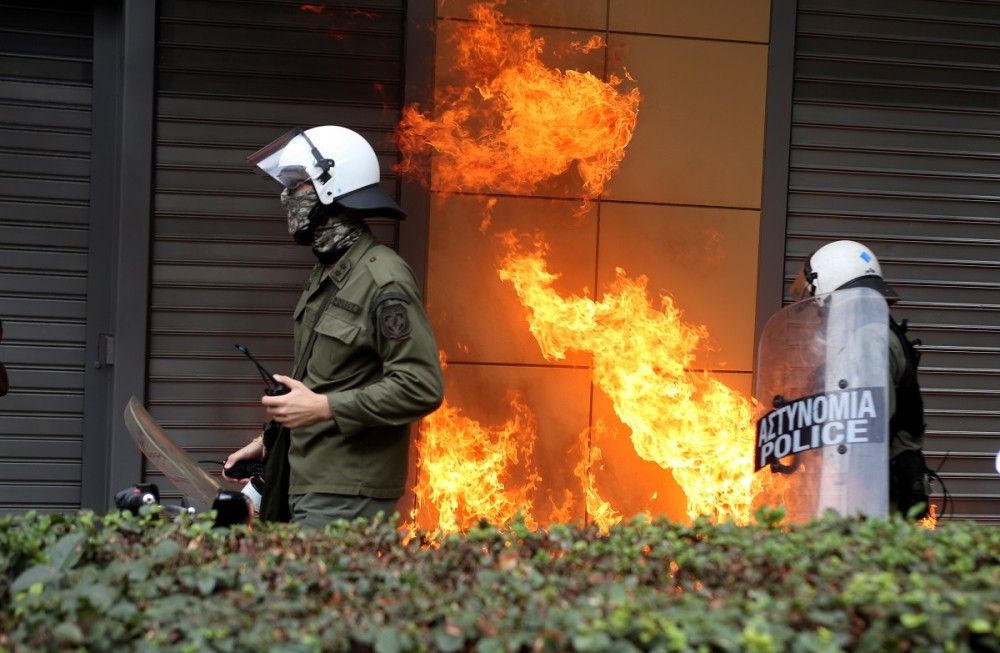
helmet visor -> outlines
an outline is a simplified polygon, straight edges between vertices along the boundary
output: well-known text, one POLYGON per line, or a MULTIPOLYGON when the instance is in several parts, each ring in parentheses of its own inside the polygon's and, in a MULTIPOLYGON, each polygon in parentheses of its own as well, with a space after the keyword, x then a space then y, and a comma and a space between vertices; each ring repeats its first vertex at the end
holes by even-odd
POLYGON ((305 166, 299 165, 279 165, 286 146, 296 138, 302 138, 302 130, 297 128, 289 131, 248 157, 247 161, 259 172, 266 174, 277 181, 287 189, 293 190, 302 183, 310 180, 310 176, 305 166))

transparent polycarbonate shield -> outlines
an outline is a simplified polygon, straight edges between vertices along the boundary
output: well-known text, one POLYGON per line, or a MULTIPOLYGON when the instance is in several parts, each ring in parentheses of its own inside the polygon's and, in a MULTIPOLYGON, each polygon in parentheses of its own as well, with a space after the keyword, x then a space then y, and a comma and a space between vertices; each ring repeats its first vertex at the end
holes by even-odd
POLYGON ((883 296, 872 289, 861 287, 836 291, 787 306, 769 319, 759 342, 756 370, 755 396, 764 408, 758 418, 753 464, 756 473, 762 475, 764 490, 755 498, 758 505, 784 505, 790 522, 806 521, 832 509, 843 515, 862 514, 884 517, 888 512, 888 307, 883 296))
POLYGON ((128 403, 124 412, 125 425, 141 451, 149 461, 153 465, 171 481, 193 507, 199 510, 209 510, 222 487, 221 483, 206 472, 180 447, 168 437, 136 398, 132 397, 128 403))
POLYGON ((257 170, 269 176, 279 182, 287 189, 292 190, 302 183, 308 181, 310 177, 304 164, 301 160, 299 165, 281 165, 282 156, 289 144, 296 142, 299 150, 307 150, 311 145, 301 129, 296 128, 287 132, 250 156, 246 161, 257 170))

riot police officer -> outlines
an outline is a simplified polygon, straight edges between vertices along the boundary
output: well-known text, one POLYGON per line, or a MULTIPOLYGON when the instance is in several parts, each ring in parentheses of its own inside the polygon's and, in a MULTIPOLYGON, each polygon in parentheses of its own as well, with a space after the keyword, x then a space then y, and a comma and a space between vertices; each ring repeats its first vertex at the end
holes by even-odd
MULTIPOLYGON (((380 170, 374 150, 362 136, 341 126, 320 126, 306 130, 294 129, 248 158, 250 162, 282 185, 281 200, 287 211, 289 232, 298 244, 310 247, 317 260, 294 311, 295 354, 299 378, 275 374, 275 379, 291 389, 286 395, 262 397, 270 418, 287 427, 288 513, 282 516, 267 514, 270 477, 265 476, 265 516, 318 527, 334 520, 393 513, 408 474, 409 424, 438 408, 443 399, 443 382, 437 347, 423 306, 419 287, 409 266, 391 249, 378 243, 363 218, 377 216, 404 219, 405 213, 379 188, 380 170)), ((261 437, 228 457, 223 474, 238 460, 263 458, 265 451, 261 437)))
MULTIPOLYGON (((915 504, 921 503, 925 506, 918 518, 926 517, 929 507, 929 472, 922 452, 925 428, 923 405, 917 374, 920 354, 906 334, 906 321, 901 324, 889 315, 889 380, 890 444, 889 497, 891 506, 905 516, 915 504)), ((841 240, 826 244, 807 257, 803 267, 792 286, 791 295, 796 300, 852 287, 868 287, 882 294, 891 307, 900 297, 883 279, 879 261, 869 248, 851 240, 841 240)))

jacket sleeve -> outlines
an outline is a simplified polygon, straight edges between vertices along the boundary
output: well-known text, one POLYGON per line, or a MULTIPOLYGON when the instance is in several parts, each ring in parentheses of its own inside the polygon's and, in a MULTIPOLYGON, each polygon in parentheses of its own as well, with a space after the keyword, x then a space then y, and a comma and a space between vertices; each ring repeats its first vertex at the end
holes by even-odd
POLYGON ((444 385, 437 347, 429 322, 415 287, 395 280, 379 288, 370 307, 373 331, 372 342, 382 364, 382 375, 379 380, 366 386, 327 394, 329 404, 341 433, 350 435, 371 427, 407 424, 436 410, 443 401, 444 385))

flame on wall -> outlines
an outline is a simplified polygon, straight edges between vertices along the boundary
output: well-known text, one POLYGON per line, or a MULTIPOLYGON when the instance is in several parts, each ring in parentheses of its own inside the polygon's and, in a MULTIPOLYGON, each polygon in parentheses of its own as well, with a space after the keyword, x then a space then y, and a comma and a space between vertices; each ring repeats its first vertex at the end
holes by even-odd
MULTIPOLYGON (((494 3, 472 6, 473 21, 456 32, 454 64, 465 84, 451 89, 438 89, 435 117, 422 114, 417 106, 405 107, 397 132, 402 159, 398 170, 411 173, 426 169, 425 155, 434 153, 434 185, 453 191, 529 192, 542 182, 570 170, 574 165, 580 176, 585 198, 596 198, 622 159, 635 127, 640 97, 637 89, 619 93, 620 80, 613 76, 606 82, 587 72, 552 69, 541 62, 544 41, 525 27, 504 26, 494 3)), ((582 49, 598 47, 592 39, 582 49)))
MULTIPOLYGON (((537 433, 534 417, 521 398, 514 394, 509 400, 512 416, 500 426, 486 426, 464 415, 462 410, 445 401, 439 409, 424 419, 420 429, 418 478, 414 490, 419 510, 426 506, 438 516, 432 529, 445 533, 463 531, 483 519, 495 524, 505 524, 519 516, 533 529, 537 524, 532 514, 532 492, 541 478, 531 464, 537 433)), ((417 521, 418 514, 411 515, 417 521)))
POLYGON ((630 280, 622 269, 600 302, 581 296, 562 297, 551 287, 557 276, 548 271, 545 260, 547 245, 540 236, 525 247, 523 237, 507 234, 509 252, 499 271, 500 278, 511 283, 528 312, 529 327, 547 360, 563 359, 569 349, 591 353, 593 382, 610 397, 620 421, 630 427, 632 443, 638 456, 671 471, 688 498, 687 514, 693 518, 702 515, 744 523, 750 519, 753 497, 760 488, 748 462, 754 445, 753 402, 706 373, 691 371, 699 343, 707 335, 704 329, 687 324, 669 296, 660 297, 660 307, 652 306, 647 296, 645 276, 630 280))
MULTIPOLYGON (((586 512, 587 516, 598 528, 602 532, 606 532, 613 526, 621 522, 622 514, 615 509, 608 500, 602 497, 597 487, 594 470, 602 468, 603 451, 592 443, 590 429, 581 432, 578 445, 580 459, 574 470, 575 475, 580 479, 583 488, 586 512)), ((592 430, 597 431, 604 431, 603 423, 598 423, 592 430)))
MULTIPOLYGON (((439 409, 422 420, 420 428, 418 476, 414 491, 419 503, 411 514, 409 529, 412 533, 418 524, 435 534, 463 531, 483 519, 495 524, 505 524, 519 516, 532 529, 538 525, 532 514, 532 494, 540 479, 532 460, 537 428, 534 416, 517 393, 509 393, 508 401, 512 416, 499 426, 485 426, 445 400, 439 409)), ((445 354, 441 353, 442 367, 446 369, 445 354)))
MULTIPOLYGON (((527 310, 529 327, 546 359, 559 361, 571 349, 591 354, 593 382, 611 398, 618 418, 631 429, 631 442, 638 456, 671 471, 688 498, 687 514, 747 522, 759 481, 751 474, 753 403, 706 373, 690 371, 699 345, 707 335, 704 328, 687 324, 670 297, 661 297, 656 307, 647 298, 645 277, 630 279, 623 270, 599 301, 580 296, 561 297, 552 287, 557 275, 547 270, 545 236, 503 235, 508 251, 497 273, 510 284, 527 310)), ((446 192, 526 193, 575 166, 584 200, 597 198, 622 159, 637 123, 639 90, 621 91, 618 77, 603 81, 589 73, 551 69, 541 62, 544 41, 525 27, 505 25, 495 3, 473 5, 473 21, 459 25, 454 44, 457 68, 465 85, 437 91, 435 115, 424 114, 415 106, 407 107, 397 131, 403 173, 423 172, 432 154, 434 188, 446 192)), ((532 496, 541 477, 533 470, 514 481, 510 470, 531 457, 535 425, 529 409, 516 396, 510 403, 512 417, 500 427, 484 427, 448 403, 422 422, 418 444, 418 481, 415 491, 419 511, 437 511, 434 527, 440 532, 463 530, 481 518, 504 524, 519 512, 531 521, 532 496)), ((604 531, 623 517, 597 490, 593 471, 602 456, 585 431, 580 437, 576 474, 589 517, 604 531)), ((569 513, 568 500, 553 515, 569 513)), ((482 222, 484 237, 491 226, 488 216, 482 222)), ((592 39, 581 50, 604 45, 592 39)))

